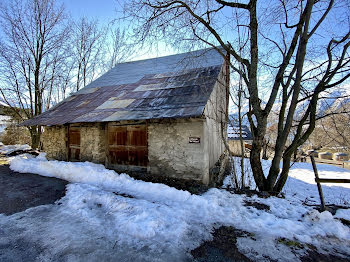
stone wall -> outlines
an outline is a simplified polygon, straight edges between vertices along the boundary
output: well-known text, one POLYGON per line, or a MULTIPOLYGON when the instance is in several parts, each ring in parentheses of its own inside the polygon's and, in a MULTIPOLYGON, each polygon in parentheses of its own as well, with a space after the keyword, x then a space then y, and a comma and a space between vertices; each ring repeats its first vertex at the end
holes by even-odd
POLYGON ((193 179, 207 184, 209 180, 208 154, 205 150, 204 130, 203 129, 204 119, 184 119, 182 120, 165 120, 150 123, 148 127, 148 145, 149 173, 154 174, 168 176, 183 179, 193 179), (190 137, 195 138, 199 138, 200 143, 189 143, 190 137))
POLYGON ((43 134, 41 136, 41 140, 43 147, 43 151, 47 153, 47 157, 51 159, 62 160, 67 160, 67 155, 66 134, 66 127, 64 126, 54 126, 50 127, 45 127, 43 134))
MULTIPOLYGON (((148 123, 148 170, 151 174, 160 175, 184 179, 190 179, 207 184, 210 182, 209 175, 209 148, 215 148, 212 144, 216 141, 209 141, 213 137, 208 138, 207 119, 197 118, 196 119, 160 120, 155 120, 148 123), (190 138, 195 139, 197 143, 190 143, 190 138)), ((80 127, 80 142, 81 161, 87 161, 104 164, 106 159, 106 141, 105 124, 95 123, 93 124, 74 124, 75 127, 80 127)), ((67 127, 61 126, 46 127, 42 137, 43 149, 47 154, 48 158, 67 161, 67 127)), ((219 155, 215 162, 219 159, 219 155)))
MULTIPOLYGON (((71 126, 80 127, 80 135, 81 139, 80 148, 81 161, 88 161, 96 163, 100 163, 104 164, 106 155, 105 150, 105 135, 104 124, 96 123, 92 124, 75 124, 71 126)), ((41 141, 43 145, 43 151, 47 153, 47 158, 67 161, 68 154, 67 143, 67 127, 63 126, 53 126, 51 127, 46 127, 41 137, 41 141)))
POLYGON ((90 124, 80 124, 80 131, 81 143, 80 145, 81 161, 89 161, 91 162, 105 164, 106 154, 106 145, 105 128, 105 124, 99 123, 94 123, 90 124))

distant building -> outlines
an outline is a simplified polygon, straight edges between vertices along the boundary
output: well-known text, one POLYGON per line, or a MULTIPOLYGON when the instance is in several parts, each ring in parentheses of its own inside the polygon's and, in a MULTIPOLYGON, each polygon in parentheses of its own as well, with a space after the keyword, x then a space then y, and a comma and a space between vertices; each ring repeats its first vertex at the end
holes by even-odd
POLYGON ((25 121, 22 125, 37 125, 46 126, 42 138, 43 148, 49 158, 70 161, 91 161, 119 171, 140 171, 152 174, 194 180, 207 184, 212 180, 211 171, 225 151, 222 134, 226 134, 226 127, 221 131, 228 107, 228 94, 229 70, 224 58, 214 49, 207 49, 182 54, 119 64, 105 74, 59 104, 35 118, 25 121))
MULTIPOLYGON (((233 154, 237 156, 241 156, 242 154, 240 139, 240 129, 238 125, 233 125, 231 120, 228 125, 227 135, 228 137, 228 142, 230 150, 233 154)), ((253 140, 252 135, 247 125, 242 125, 242 138, 245 151, 246 153, 251 148, 252 138, 253 140)))
POLYGON ((9 107, 5 101, 3 101, 0 97, 0 134, 4 132, 5 129, 10 123, 11 125, 12 117, 8 115, 7 114, 6 112, 9 107))

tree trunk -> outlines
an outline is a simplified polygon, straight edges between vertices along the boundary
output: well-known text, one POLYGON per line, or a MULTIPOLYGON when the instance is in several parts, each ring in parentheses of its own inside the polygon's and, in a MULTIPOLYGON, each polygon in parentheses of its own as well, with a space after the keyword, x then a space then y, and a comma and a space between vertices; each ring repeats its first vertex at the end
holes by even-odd
POLYGON ((268 143, 265 138, 264 143, 263 150, 263 154, 262 159, 267 160, 268 160, 267 150, 268 146, 269 141, 268 143))
POLYGON ((36 127, 31 127, 30 130, 31 137, 32 143, 32 145, 31 145, 33 149, 39 149, 40 143, 41 131, 41 127, 39 126, 34 126, 36 127))
POLYGON ((257 186, 260 191, 265 191, 265 181, 266 181, 263 170, 261 162, 260 154, 262 149, 263 137, 258 137, 253 140, 252 149, 251 148, 250 158, 250 162, 255 182, 257 186))
POLYGON ((273 189, 273 192, 278 193, 282 190, 287 180, 289 171, 290 169, 291 158, 291 154, 283 156, 283 165, 281 173, 273 189))

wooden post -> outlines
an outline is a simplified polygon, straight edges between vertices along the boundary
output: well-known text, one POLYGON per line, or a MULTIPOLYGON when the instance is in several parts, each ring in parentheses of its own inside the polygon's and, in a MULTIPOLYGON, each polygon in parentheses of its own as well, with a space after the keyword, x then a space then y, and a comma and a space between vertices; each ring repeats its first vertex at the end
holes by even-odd
POLYGON ((319 195, 321 203, 321 211, 325 211, 325 205, 323 195, 322 189, 319 179, 318 173, 315 162, 314 158, 311 154, 310 156, 310 160, 311 158, 312 165, 315 175, 315 180, 317 184, 319 195))
POLYGON ((225 112, 226 116, 225 118, 226 122, 226 129, 229 122, 229 106, 230 88, 230 53, 228 52, 226 53, 225 62, 225 68, 226 92, 226 108, 225 112))

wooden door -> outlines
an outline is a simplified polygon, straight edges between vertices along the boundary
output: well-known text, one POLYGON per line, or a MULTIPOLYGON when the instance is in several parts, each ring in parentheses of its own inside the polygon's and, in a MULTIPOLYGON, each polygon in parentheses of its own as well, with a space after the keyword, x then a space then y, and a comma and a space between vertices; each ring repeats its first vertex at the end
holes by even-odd
POLYGON ((148 159, 147 136, 147 125, 130 125, 128 126, 108 126, 108 161, 110 165, 141 166, 147 166, 148 159))
POLYGON ((147 138, 147 132, 146 125, 142 125, 144 126, 128 126, 127 133, 128 143, 127 141, 128 147, 128 157, 129 165, 142 166, 147 166, 148 159, 147 138))
POLYGON ((80 128, 78 127, 69 127, 68 132, 68 155, 69 161, 80 161, 80 128))
POLYGON ((127 137, 127 127, 123 126, 124 127, 109 127, 108 130, 108 155, 109 163, 112 164, 127 165, 128 163, 127 137))

